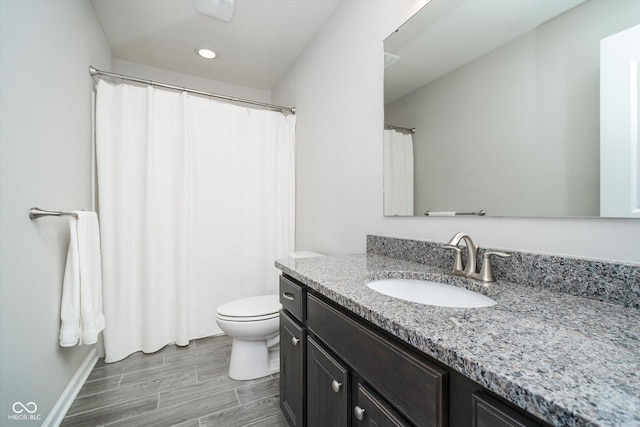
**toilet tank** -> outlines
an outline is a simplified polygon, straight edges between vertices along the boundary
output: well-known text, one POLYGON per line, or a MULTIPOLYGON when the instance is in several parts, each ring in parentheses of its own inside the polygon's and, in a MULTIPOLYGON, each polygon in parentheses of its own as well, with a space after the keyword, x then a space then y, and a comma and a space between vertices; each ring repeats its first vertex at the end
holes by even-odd
POLYGON ((322 256, 324 255, 315 252, 309 251, 296 251, 288 254, 288 258, 300 258, 317 257, 322 256))

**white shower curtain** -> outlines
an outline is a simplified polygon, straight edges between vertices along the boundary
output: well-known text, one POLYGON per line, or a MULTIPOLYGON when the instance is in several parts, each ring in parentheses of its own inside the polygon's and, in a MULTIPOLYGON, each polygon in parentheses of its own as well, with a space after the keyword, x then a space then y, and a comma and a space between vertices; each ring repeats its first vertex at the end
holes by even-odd
POLYGON ((395 130, 384 129, 384 155, 383 159, 384 169, 383 173, 384 185, 384 215, 391 216, 412 216, 414 212, 414 170, 413 139, 411 134, 399 132, 395 130))
POLYGON ((117 361, 136 351, 154 352, 170 342, 186 346, 190 340, 221 332, 214 321, 217 305, 242 297, 277 293, 277 271, 273 266, 275 258, 285 258, 294 246, 294 117, 275 112, 250 109, 187 94, 125 84, 113 85, 101 80, 97 83, 96 130, 99 211, 101 223, 106 362, 117 361))

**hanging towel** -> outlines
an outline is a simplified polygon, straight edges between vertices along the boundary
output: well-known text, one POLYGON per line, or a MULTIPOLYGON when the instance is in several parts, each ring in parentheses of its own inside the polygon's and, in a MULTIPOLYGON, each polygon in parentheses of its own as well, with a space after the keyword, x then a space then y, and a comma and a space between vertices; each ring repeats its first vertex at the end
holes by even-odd
POLYGON ((104 329, 104 316, 102 310, 102 281, 99 228, 96 212, 75 211, 76 217, 70 217, 70 240, 66 263, 62 293, 60 343, 61 347, 69 347, 78 344, 96 344, 99 332, 104 329))

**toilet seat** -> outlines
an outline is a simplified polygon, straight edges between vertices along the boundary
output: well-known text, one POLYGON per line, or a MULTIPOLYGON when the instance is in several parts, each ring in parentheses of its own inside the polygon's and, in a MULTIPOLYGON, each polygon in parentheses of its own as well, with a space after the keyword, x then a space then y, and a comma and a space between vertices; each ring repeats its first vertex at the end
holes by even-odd
POLYGON ((251 297, 233 301, 222 305, 218 307, 216 317, 223 320, 242 322, 266 320, 279 316, 279 312, 281 308, 278 295, 265 295, 261 296, 251 297))
POLYGON ((216 315, 216 318, 220 320, 235 322, 252 322, 256 321, 267 320, 279 317, 279 312, 278 312, 267 315, 261 316, 252 316, 254 317, 248 316, 244 317, 236 316, 226 316, 219 314, 216 315))

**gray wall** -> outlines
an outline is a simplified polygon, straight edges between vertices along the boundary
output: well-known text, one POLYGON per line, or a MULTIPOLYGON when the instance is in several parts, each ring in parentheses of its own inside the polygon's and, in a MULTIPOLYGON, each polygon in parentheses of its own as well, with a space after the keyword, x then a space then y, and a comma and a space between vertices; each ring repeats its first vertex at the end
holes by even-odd
POLYGON ((267 103, 271 103, 271 92, 266 90, 256 89, 201 77, 158 68, 116 58, 115 63, 115 73, 127 75, 187 88, 229 96, 253 100, 267 103))
POLYGON ((366 233, 446 242, 455 232, 466 231, 482 246, 624 261, 640 262, 640 221, 613 219, 535 219, 513 218, 383 218, 382 182, 383 68, 382 62, 383 40, 402 23, 421 2, 415 1, 380 0, 369 2, 342 2, 273 92, 273 101, 278 104, 295 105, 298 111, 296 138, 297 186, 296 248, 328 253, 364 252, 366 233))
POLYGON ((492 215, 509 216, 599 216, 599 91, 600 39, 638 24, 640 11, 637 3, 626 1, 588 1, 509 43, 386 106, 385 121, 419 129, 414 136, 416 173, 415 192, 415 214, 422 215, 426 210, 447 211, 468 211, 484 209, 492 215))
POLYGON ((28 220, 28 209, 33 206, 56 210, 90 210, 92 206, 91 175, 91 96, 93 81, 88 72, 89 65, 108 70, 113 68, 111 52, 90 3, 84 0, 47 1, 4 1, 0 2, 0 195, 0 338, 0 425, 41 425, 92 347, 86 346, 62 349, 58 344, 61 286, 68 242, 68 221, 60 218, 44 218, 34 221, 28 220), (42 421, 32 423, 7 420, 15 401, 36 403, 42 421))

